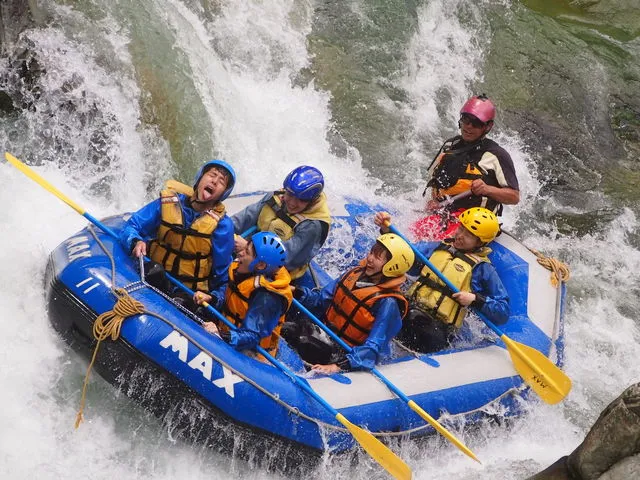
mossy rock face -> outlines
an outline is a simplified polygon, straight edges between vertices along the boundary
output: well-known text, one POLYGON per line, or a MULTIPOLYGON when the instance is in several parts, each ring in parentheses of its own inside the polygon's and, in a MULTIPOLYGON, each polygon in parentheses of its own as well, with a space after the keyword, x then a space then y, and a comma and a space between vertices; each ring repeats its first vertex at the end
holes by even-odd
POLYGON ((627 141, 630 148, 637 148, 640 143, 640 110, 637 109, 619 99, 615 99, 611 106, 612 116, 612 127, 617 137, 623 142, 627 141))
POLYGON ((30 8, 30 4, 35 2, 28 2, 24 0, 2 0, 0 3, 0 52, 6 52, 9 46, 15 42, 22 31, 34 23, 34 18, 30 8))
POLYGON ((636 0, 522 0, 523 4, 532 10, 555 18, 583 25, 622 41, 628 41, 640 36, 640 9, 636 0))
MULTIPOLYGON (((314 77, 318 87, 331 92, 331 104, 332 116, 335 126, 334 139, 342 138, 349 144, 357 148, 363 159, 364 166, 376 177, 397 176, 397 161, 405 155, 403 140, 407 129, 397 105, 406 101, 406 93, 392 83, 394 79, 402 69, 405 61, 403 53, 416 25, 416 9, 415 2, 392 0, 356 3, 337 0, 323 0, 316 5, 313 29, 308 38, 309 50, 313 58, 309 73, 314 77)), ((335 146, 336 152, 345 151, 339 140, 335 146)))
MULTIPOLYGON (((131 39, 128 48, 131 55, 137 81, 141 88, 140 108, 143 123, 150 126, 157 126, 163 138, 168 142, 172 158, 177 170, 178 179, 190 183, 194 172, 204 161, 214 157, 213 147, 214 143, 212 126, 206 109, 194 81, 194 76, 186 54, 180 49, 175 47, 175 34, 162 19, 156 18, 153 11, 137 8, 133 3, 127 12, 119 12, 120 15, 126 15, 129 25, 131 39)), ((217 7, 213 2, 208 9, 204 11, 205 15, 212 15, 217 7)))
POLYGON ((140 39, 131 42, 130 50, 135 58, 136 76, 144 92, 141 98, 142 121, 149 125, 157 125, 163 137, 169 144, 172 157, 178 169, 178 176, 183 180, 189 182, 196 168, 205 161, 212 157, 211 147, 213 143, 211 136, 212 128, 206 111, 191 79, 186 73, 190 70, 185 63, 180 70, 175 68, 175 63, 165 63, 159 58, 150 58, 137 49, 145 49, 145 41, 140 39))
MULTIPOLYGON (((583 19, 597 16, 598 8, 604 8, 600 2, 539 1, 523 1, 524 6, 515 4, 509 16, 499 9, 488 10, 493 38, 486 60, 485 85, 492 87, 492 95, 500 106, 499 121, 522 137, 537 162, 541 179, 545 182, 543 191, 559 200, 576 202, 571 204, 585 206, 594 204, 594 191, 610 195, 615 204, 640 207, 640 194, 635 187, 638 177, 634 174, 640 149, 639 119, 640 99, 630 93, 640 91, 640 68, 634 46, 606 36, 583 19)), ((638 33, 630 23, 627 38, 638 33)), ((604 206, 593 206, 595 215, 604 206)))

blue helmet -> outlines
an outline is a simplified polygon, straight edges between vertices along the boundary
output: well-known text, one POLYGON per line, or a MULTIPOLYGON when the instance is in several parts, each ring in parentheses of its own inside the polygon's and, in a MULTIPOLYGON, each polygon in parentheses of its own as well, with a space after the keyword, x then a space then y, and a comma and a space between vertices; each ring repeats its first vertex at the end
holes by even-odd
POLYGON ((255 234, 250 238, 253 244, 256 257, 249 266, 250 271, 259 274, 270 274, 274 272, 285 264, 287 256, 286 250, 281 239, 274 232, 260 232, 255 234), (256 264, 262 261, 267 264, 265 268, 260 270, 256 270, 256 264))
POLYGON ((297 198, 304 201, 313 201, 322 193, 324 185, 324 179, 322 174, 317 168, 304 165, 296 168, 288 174, 283 183, 283 187, 288 193, 297 198))
POLYGON ((220 167, 227 171, 229 175, 228 187, 223 193, 220 199, 221 202, 226 199, 231 193, 233 189, 236 182, 236 176, 235 172, 233 168, 230 164, 222 160, 216 159, 205 162, 198 171, 195 177, 194 182, 194 190, 196 189, 199 182, 203 175, 211 168, 215 166, 220 167))

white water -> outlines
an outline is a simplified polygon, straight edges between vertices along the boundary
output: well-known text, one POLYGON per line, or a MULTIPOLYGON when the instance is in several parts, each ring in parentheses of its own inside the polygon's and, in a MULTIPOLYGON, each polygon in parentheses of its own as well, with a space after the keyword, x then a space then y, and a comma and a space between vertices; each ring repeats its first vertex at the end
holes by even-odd
MULTIPOLYGON (((86 362, 67 350, 49 326, 41 290, 46 256, 61 241, 86 224, 83 218, 5 163, 0 168, 5 184, 0 197, 10 208, 1 221, 5 237, 0 255, 0 311, 4 340, 0 355, 0 380, 4 388, 0 412, 0 471, 6 478, 212 478, 273 477, 236 459, 215 454, 205 448, 175 441, 161 424, 93 374, 90 384, 85 423, 75 432, 73 428, 86 362)), ((310 31, 313 9, 307 2, 279 0, 223 4, 215 22, 203 21, 201 9, 175 1, 141 3, 175 34, 174 48, 184 54, 213 129, 212 150, 220 153, 238 169, 238 191, 273 188, 295 164, 310 163, 325 171, 329 194, 350 194, 371 200, 379 180, 367 177, 354 150, 346 160, 332 155, 325 137, 331 125, 328 94, 309 87, 291 87, 298 69, 308 64, 305 36, 310 31)), ((627 294, 638 289, 639 252, 630 246, 625 235, 638 227, 636 218, 629 211, 610 225, 609 234, 570 238, 559 235, 554 225, 546 225, 547 236, 527 235, 525 243, 568 262, 572 270, 566 316, 566 371, 575 383, 570 396, 559 406, 532 403, 529 414, 515 421, 511 427, 492 425, 466 434, 451 427, 484 462, 476 465, 438 436, 421 445, 406 441, 397 452, 413 467, 416 478, 524 478, 573 450, 603 407, 638 377, 635 361, 640 355, 637 320, 638 301, 627 294)), ((57 10, 57 19, 67 28, 27 32, 48 72, 46 89, 34 110, 19 125, 1 125, 0 138, 14 153, 49 162, 35 169, 96 217, 138 207, 151 198, 141 184, 158 184, 176 167, 169 163, 168 147, 155 130, 140 123, 139 95, 127 47, 127 23, 109 15, 96 22, 67 7, 57 10), (73 158, 85 158, 90 139, 77 114, 60 108, 64 100, 72 100, 88 113, 95 104, 108 138, 108 165, 80 164, 73 158), (79 74, 79 87, 68 91, 63 85, 79 74), (107 191, 88 188, 101 180, 109 185, 107 191), (66 151, 55 150, 53 140, 66 142, 66 151)), ((408 84, 413 95, 416 133, 435 143, 455 126, 456 110, 482 72, 482 49, 468 45, 484 19, 474 9, 463 26, 451 18, 449 2, 430 2, 420 12, 420 30, 408 47, 408 84), (469 69, 446 70, 449 52, 469 59, 469 69), (437 103, 443 89, 449 92, 450 100, 437 103), (444 36, 450 42, 438 44, 435 39, 444 36)), ((496 138, 512 152, 522 185, 524 201, 506 215, 507 227, 514 227, 532 212, 531 203, 541 201, 534 163, 514 133, 498 125, 496 138)), ((364 459, 354 470, 345 458, 324 466, 313 477, 383 478, 379 468, 364 459)), ((408 168, 424 166, 430 151, 416 142, 408 168)), ((405 202, 418 201, 412 191, 405 202)), ((548 205, 561 211, 569 206, 548 205)))

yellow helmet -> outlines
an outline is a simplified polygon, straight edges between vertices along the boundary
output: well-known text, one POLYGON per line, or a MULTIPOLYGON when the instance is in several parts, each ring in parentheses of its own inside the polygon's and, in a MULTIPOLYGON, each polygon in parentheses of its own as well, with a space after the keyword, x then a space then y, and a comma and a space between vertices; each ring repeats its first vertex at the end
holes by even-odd
POLYGON ((386 233, 378 237, 377 241, 387 249, 391 255, 391 259, 383 266, 382 273, 388 277, 398 277, 406 273, 412 267, 415 258, 414 253, 411 247, 407 242, 397 235, 392 233, 386 233))
POLYGON ((474 207, 466 210, 460 215, 459 220, 464 227, 484 243, 488 243, 495 239, 500 231, 500 226, 497 218, 494 213, 487 209, 479 207, 474 207))

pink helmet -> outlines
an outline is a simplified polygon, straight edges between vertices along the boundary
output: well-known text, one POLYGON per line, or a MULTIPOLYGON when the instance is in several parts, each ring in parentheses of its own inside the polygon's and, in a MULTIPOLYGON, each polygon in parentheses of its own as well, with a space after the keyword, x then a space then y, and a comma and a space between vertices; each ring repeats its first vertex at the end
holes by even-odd
POLYGON ((463 106, 460 111, 461 114, 469 114, 474 116, 484 123, 494 120, 496 110, 494 105, 485 94, 471 97, 463 106))

